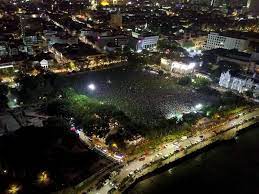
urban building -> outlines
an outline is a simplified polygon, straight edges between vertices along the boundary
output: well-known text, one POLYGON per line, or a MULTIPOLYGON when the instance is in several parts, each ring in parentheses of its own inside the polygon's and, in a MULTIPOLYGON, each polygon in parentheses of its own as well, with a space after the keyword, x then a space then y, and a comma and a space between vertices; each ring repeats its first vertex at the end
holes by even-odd
POLYGON ((118 13, 114 14, 111 14, 111 16, 110 25, 114 28, 122 28, 122 15, 118 13))
POLYGON ((229 49, 236 49, 239 51, 243 51, 247 49, 249 45, 249 41, 247 39, 243 39, 227 36, 220 35, 219 33, 209 33, 208 36, 206 44, 204 47, 204 50, 208 50, 220 48, 229 49))
POLYGON ((114 58, 115 59, 111 59, 106 55, 93 48, 89 45, 82 43, 77 44, 79 45, 72 45, 54 44, 50 49, 50 51, 54 56, 56 60, 59 64, 73 64, 77 67, 84 68, 91 68, 89 69, 106 66, 117 63, 122 63, 120 62, 126 61, 119 56, 114 58))
POLYGON ((231 53, 229 50, 228 52, 223 50, 221 53, 217 54, 217 63, 221 62, 230 62, 239 65, 244 72, 259 73, 259 53, 252 53, 252 54, 241 52, 236 51, 232 50, 231 53))
POLYGON ((172 59, 161 58, 161 65, 162 69, 175 73, 184 74, 189 74, 194 72, 195 64, 196 63, 192 63, 194 62, 188 64, 186 63, 175 61, 170 60, 172 59))
POLYGON ((132 37, 130 42, 130 46, 134 51, 141 52, 141 51, 146 49, 147 50, 151 50, 156 48, 159 37, 160 36, 155 35, 151 33, 145 33, 139 34, 141 33, 132 32, 132 37))
POLYGON ((39 66, 43 68, 43 69, 47 69, 55 63, 53 57, 52 59, 51 53, 43 53, 33 56, 31 56, 27 61, 26 65, 28 66, 32 66, 34 67, 39 66))
POLYGON ((0 42, 0 57, 7 56, 9 52, 9 47, 7 42, 0 42))
POLYGON ((259 1, 257 0, 248 0, 247 3, 247 7, 248 13, 252 15, 259 16, 259 1))
POLYGON ((91 0, 91 3, 90 1, 92 8, 93 9, 97 9, 95 8, 99 5, 103 6, 116 5, 124 5, 126 4, 126 0, 91 0))
POLYGON ((44 31, 42 37, 46 42, 47 46, 52 46, 54 44, 70 44, 68 45, 78 44, 78 38, 74 36, 72 36, 68 34, 63 32, 53 31, 44 31))
POLYGON ((103 48, 105 50, 109 51, 113 50, 117 48, 122 49, 129 44, 129 37, 125 35, 121 34, 117 34, 119 35, 102 36, 98 36, 98 37, 95 43, 99 48, 103 48))
POLYGON ((245 77, 236 77, 231 75, 230 72, 231 71, 229 71, 221 73, 220 79, 219 81, 219 85, 222 87, 236 91, 240 92, 238 93, 243 93, 247 91, 253 91, 255 96, 256 95, 257 95, 259 91, 259 86, 253 79, 245 77))

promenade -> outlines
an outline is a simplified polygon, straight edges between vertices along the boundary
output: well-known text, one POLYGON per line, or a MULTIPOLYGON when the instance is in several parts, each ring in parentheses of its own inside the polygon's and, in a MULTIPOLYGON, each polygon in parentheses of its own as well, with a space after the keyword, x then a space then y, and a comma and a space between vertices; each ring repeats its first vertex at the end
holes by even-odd
POLYGON ((209 128, 201 132, 198 131, 195 135, 179 139, 175 141, 164 144, 161 148, 148 155, 143 158, 138 158, 130 162, 117 164, 116 167, 109 167, 91 177, 91 181, 86 180, 76 186, 65 191, 57 192, 57 194, 81 194, 85 193, 94 194, 117 194, 122 193, 131 185, 140 178, 149 173, 168 164, 176 161, 200 150, 201 150, 210 145, 217 142, 230 139, 236 136, 239 131, 257 123, 259 120, 259 108, 255 108, 252 110, 244 110, 231 119, 221 123, 211 128, 209 128), (99 184, 105 175, 109 175, 110 174, 112 175, 101 184, 99 184))
POLYGON ((146 156, 144 160, 135 160, 129 163, 124 165, 120 170, 118 174, 111 179, 104 185, 98 189, 94 189, 89 192, 91 194, 121 193, 124 191, 139 178, 165 165, 175 161, 195 152, 204 148, 216 142, 233 138, 239 131, 248 127, 258 122, 259 114, 259 109, 255 109, 250 112, 243 111, 242 115, 227 122, 222 123, 221 125, 205 132, 201 134, 189 137, 184 140, 175 141, 171 143, 167 143, 161 150, 157 151, 150 155, 146 156))

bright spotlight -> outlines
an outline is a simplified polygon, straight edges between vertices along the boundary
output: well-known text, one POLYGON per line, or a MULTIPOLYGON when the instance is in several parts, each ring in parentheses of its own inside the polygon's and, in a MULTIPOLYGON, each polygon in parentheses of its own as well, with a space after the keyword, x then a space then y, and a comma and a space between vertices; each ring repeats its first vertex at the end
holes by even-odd
POLYGON ((88 87, 90 90, 94 91, 96 88, 94 84, 89 84, 88 87))
POLYGON ((196 110, 198 110, 202 109, 203 105, 201 104, 197 104, 195 107, 196 110))

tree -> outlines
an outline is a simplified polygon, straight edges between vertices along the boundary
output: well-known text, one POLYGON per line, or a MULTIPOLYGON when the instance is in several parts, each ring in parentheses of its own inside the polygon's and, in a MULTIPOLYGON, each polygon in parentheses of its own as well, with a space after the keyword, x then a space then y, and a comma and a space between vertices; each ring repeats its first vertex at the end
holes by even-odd
POLYGON ((177 83, 184 86, 190 85, 192 82, 191 78, 189 76, 185 76, 185 77, 180 78, 177 83))
POLYGON ((253 91, 249 90, 245 92, 245 95, 249 97, 249 98, 253 98, 253 91))
POLYGON ((56 89, 59 87, 55 87, 55 82, 57 78, 57 75, 51 73, 47 73, 45 74, 40 74, 36 76, 21 75, 17 78, 16 82, 20 83, 19 84, 19 88, 18 91, 19 99, 25 103, 36 102, 42 101, 42 100, 46 99, 46 100, 51 98, 54 97, 59 90, 56 89))
POLYGON ((196 45, 192 42, 194 41, 187 41, 183 43, 183 47, 190 48, 190 47, 194 47, 196 45))
POLYGON ((210 81, 208 79, 204 78, 202 78, 198 77, 194 79, 192 83, 194 87, 200 88, 208 86, 210 83, 210 81))
POLYGON ((0 112, 3 111, 7 110, 5 109, 8 108, 8 97, 7 97, 9 89, 8 90, 8 86, 4 85, 0 85, 0 112))

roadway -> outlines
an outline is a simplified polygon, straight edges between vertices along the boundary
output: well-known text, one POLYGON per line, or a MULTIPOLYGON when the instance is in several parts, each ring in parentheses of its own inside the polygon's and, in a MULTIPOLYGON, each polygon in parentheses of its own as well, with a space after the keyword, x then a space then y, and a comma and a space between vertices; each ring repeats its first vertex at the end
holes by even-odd
POLYGON ((242 113, 231 120, 226 121, 217 126, 214 127, 210 130, 206 130, 201 134, 196 135, 189 137, 184 137, 180 140, 171 142, 163 145, 161 149, 157 151, 155 151, 150 155, 145 156, 145 158, 135 160, 127 164, 127 163, 121 168, 118 174, 111 179, 106 181, 106 183, 99 189, 93 189, 89 194, 107 194, 109 190, 113 189, 113 188, 117 189, 120 185, 118 184, 124 182, 126 177, 130 177, 135 178, 135 174, 142 172, 144 168, 153 164, 162 159, 166 159, 166 158, 170 157, 176 153, 187 150, 193 146, 203 142, 204 141, 208 140, 212 137, 214 137, 218 134, 222 133, 228 130, 239 126, 259 116, 259 109, 257 109, 252 112, 247 111, 243 111, 242 113))

